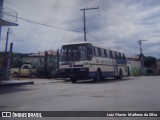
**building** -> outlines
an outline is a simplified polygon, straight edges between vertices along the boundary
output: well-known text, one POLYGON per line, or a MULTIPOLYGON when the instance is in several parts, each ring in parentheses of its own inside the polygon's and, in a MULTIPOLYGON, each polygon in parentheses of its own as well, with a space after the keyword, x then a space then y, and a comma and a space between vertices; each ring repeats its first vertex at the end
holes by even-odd
POLYGON ((9 8, 3 8, 3 4, 4 0, 0 0, 0 26, 18 26, 17 16, 17 12, 9 8))
MULTIPOLYGON (((16 11, 13 10, 9 8, 3 8, 3 4, 4 0, 0 0, 0 38, 1 36, 1 27, 6 26, 6 27, 13 26, 18 26, 17 18, 17 14, 16 11)), ((0 80, 8 80, 9 78, 9 66, 10 58, 10 54, 6 53, 1 52, 3 53, 1 54, 0 55, 0 80)))
POLYGON ((138 75, 140 71, 141 65, 141 63, 139 59, 139 56, 134 56, 136 57, 127 57, 128 64, 130 72, 130 75, 138 75))
POLYGON ((47 51, 35 53, 27 54, 14 53, 13 56, 13 62, 12 67, 16 67, 21 66, 24 64, 31 64, 36 70, 37 68, 37 75, 40 77, 54 77, 56 73, 57 71, 58 73, 58 62, 57 51, 49 50, 47 51))
POLYGON ((159 60, 158 58, 157 63, 158 74, 160 74, 160 58, 159 60))
POLYGON ((57 58, 57 51, 49 50, 48 51, 35 53, 32 53, 25 57, 23 57, 23 61, 27 63, 30 63, 37 68, 42 67, 44 67, 45 61, 45 57, 47 57, 47 60, 48 66, 52 66, 52 65, 55 61, 57 58))

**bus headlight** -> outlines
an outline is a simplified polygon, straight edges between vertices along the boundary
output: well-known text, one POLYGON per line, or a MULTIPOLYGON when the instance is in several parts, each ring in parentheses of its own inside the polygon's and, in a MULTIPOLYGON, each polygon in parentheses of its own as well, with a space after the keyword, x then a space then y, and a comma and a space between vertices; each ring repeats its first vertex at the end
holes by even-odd
POLYGON ((78 70, 81 72, 85 72, 87 70, 83 68, 82 68, 78 70))
POLYGON ((88 62, 84 62, 84 65, 88 65, 88 62))

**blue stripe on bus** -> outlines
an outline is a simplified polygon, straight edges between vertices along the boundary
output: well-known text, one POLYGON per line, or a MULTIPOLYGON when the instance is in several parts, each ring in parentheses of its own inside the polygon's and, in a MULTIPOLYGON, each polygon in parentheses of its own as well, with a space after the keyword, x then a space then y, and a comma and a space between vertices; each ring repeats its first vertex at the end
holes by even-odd
POLYGON ((95 78, 96 76, 96 72, 89 72, 89 78, 95 78))
POLYGON ((111 72, 103 72, 101 73, 102 77, 111 77, 115 76, 115 72, 113 71, 111 72))
MULTIPOLYGON (((109 71, 111 72, 102 72, 101 75, 103 77, 111 77, 115 76, 115 75, 114 71, 109 71)), ((89 72, 89 78, 95 78, 96 76, 96 72, 89 72)))
POLYGON ((127 61, 123 59, 116 59, 116 63, 119 64, 127 64, 127 61))
POLYGON ((73 65, 73 67, 83 67, 83 65, 73 65))

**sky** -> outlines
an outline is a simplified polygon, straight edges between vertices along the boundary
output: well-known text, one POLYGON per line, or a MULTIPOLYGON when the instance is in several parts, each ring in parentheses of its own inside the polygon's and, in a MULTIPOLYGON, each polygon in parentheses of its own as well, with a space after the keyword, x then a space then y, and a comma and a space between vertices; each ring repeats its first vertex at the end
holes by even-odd
MULTIPOLYGON (((84 8, 99 7, 99 9, 89 10, 86 11, 86 18, 87 40, 89 42, 93 42, 101 45, 106 46, 117 49, 123 50, 129 56, 134 56, 140 54, 140 49, 137 40, 148 40, 142 42, 143 55, 148 56, 152 56, 160 58, 160 6, 160 0, 4 0, 4 8, 9 8, 15 10, 17 13, 19 18, 21 18, 40 23, 44 24, 49 26, 37 24, 20 19, 18 19, 18 26, 10 27, 9 43, 14 42, 13 50, 14 52, 25 53, 32 53, 41 52, 47 50, 55 50, 60 49, 62 44, 76 42, 84 42, 83 25, 83 13, 80 9, 84 8)), ((5 45, 6 34, 8 27, 2 27, 2 33, 0 43, 0 51, 4 51, 5 45)))

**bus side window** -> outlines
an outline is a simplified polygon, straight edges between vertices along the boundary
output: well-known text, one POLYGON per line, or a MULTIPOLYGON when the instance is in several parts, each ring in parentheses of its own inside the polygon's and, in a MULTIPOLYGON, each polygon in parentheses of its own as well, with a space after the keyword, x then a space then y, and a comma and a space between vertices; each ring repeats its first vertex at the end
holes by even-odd
POLYGON ((107 52, 104 48, 104 56, 107 57, 107 52))
POLYGON ((123 53, 123 59, 126 59, 125 55, 123 53))
POLYGON ((112 57, 113 59, 113 56, 112 51, 109 51, 111 59, 112 57))
POLYGON ((104 49, 101 49, 101 56, 104 57, 105 57, 104 53, 104 49))
POLYGON ((114 53, 114 58, 118 59, 117 58, 116 52, 114 52, 114 53))
POLYGON ((94 54, 92 50, 92 48, 93 47, 89 46, 87 48, 87 59, 88 57, 90 61, 91 60, 94 54))
POLYGON ((94 57, 95 55, 95 50, 93 46, 92 45, 92 51, 94 57))
POLYGON ((115 52, 115 55, 116 59, 119 59, 119 55, 118 52, 115 52))
POLYGON ((112 53, 112 57, 115 58, 117 58, 115 56, 115 52, 113 50, 112 53))
POLYGON ((120 52, 119 55, 120 60, 122 57, 120 52))
POLYGON ((107 50, 107 57, 110 58, 111 56, 110 57, 110 52, 111 51, 107 50))
POLYGON ((96 52, 95 47, 92 47, 93 55, 94 56, 96 56, 96 52))
POLYGON ((102 57, 100 56, 102 56, 101 51, 100 47, 99 49, 98 47, 98 56, 102 57))
POLYGON ((99 56, 98 48, 96 46, 95 49, 96 56, 99 56))

